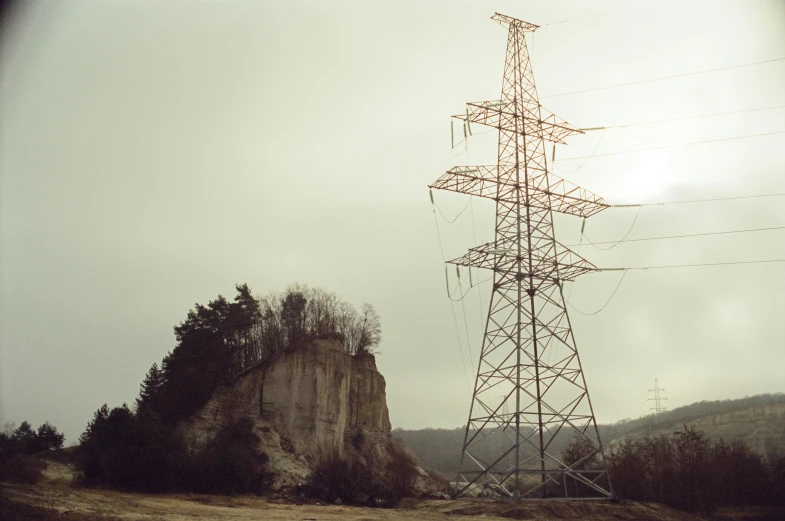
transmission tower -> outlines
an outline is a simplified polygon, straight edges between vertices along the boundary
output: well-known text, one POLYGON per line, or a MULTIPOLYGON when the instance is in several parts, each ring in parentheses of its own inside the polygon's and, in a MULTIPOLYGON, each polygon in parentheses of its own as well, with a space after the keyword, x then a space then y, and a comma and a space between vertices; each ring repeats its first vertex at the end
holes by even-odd
POLYGON ((466 255, 448 262, 461 266, 493 270, 492 292, 455 489, 456 497, 467 496, 478 488, 490 488, 503 496, 516 499, 557 498, 608 498, 613 496, 595 418, 565 304, 562 284, 597 268, 554 239, 553 211, 586 218, 609 207, 602 198, 550 173, 547 166, 545 142, 562 143, 568 135, 584 133, 540 107, 524 35, 539 26, 497 13, 491 18, 509 29, 500 100, 468 103, 466 114, 454 117, 499 130, 497 165, 455 167, 443 174, 431 187, 495 200, 496 204, 495 240, 470 249, 466 255), (576 438, 584 449, 577 461, 564 461, 557 448, 576 438))
POLYGON ((660 393, 665 391, 665 389, 659 387, 658 379, 655 379, 655 387, 648 391, 654 393, 653 397, 648 399, 647 401, 655 401, 655 406, 649 410, 655 411, 655 414, 658 414, 668 409, 664 406, 660 403, 667 400, 667 397, 662 397, 660 393))

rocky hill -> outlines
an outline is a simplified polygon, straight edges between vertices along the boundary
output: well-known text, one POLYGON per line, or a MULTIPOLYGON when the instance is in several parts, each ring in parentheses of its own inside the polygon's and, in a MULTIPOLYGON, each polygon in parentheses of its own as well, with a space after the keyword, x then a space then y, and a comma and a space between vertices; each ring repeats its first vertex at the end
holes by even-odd
MULTIPOLYGON (((625 420, 612 424, 598 426, 605 446, 611 449, 625 438, 637 438, 680 431, 686 425, 702 430, 712 439, 742 440, 751 448, 765 457, 770 457, 778 452, 785 452, 785 394, 777 393, 724 401, 704 401, 655 415, 650 415, 633 420, 625 420)), ((426 467, 441 472, 447 477, 453 477, 464 436, 464 428, 450 429, 393 430, 393 437, 414 451, 426 467)), ((570 441, 569 435, 556 439, 552 448, 555 453, 560 453, 570 441)))
POLYGON ((272 360, 262 362, 243 372, 230 385, 219 387, 206 404, 182 424, 182 430, 188 449, 197 452, 207 446, 224 430, 241 422, 250 423, 252 430, 261 440, 257 449, 267 455, 269 469, 274 477, 273 489, 281 489, 305 481, 311 470, 313 462, 321 455, 336 452, 341 453, 357 439, 372 440, 374 448, 383 461, 394 443, 390 435, 391 426, 386 402, 385 379, 377 370, 374 357, 370 354, 349 355, 337 339, 326 338, 314 341, 297 349, 282 352, 272 360))

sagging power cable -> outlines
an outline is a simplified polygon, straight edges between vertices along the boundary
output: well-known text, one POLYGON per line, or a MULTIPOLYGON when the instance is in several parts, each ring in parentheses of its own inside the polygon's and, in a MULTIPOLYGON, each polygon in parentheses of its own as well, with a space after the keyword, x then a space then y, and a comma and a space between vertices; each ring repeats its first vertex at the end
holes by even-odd
POLYGON ((735 65, 703 70, 684 73, 643 80, 622 83, 601 87, 592 88, 575 91, 561 93, 540 97, 540 99, 546 99, 553 98, 617 88, 635 85, 661 81, 690 76, 710 73, 771 63, 785 60, 785 57, 771 59, 735 65))

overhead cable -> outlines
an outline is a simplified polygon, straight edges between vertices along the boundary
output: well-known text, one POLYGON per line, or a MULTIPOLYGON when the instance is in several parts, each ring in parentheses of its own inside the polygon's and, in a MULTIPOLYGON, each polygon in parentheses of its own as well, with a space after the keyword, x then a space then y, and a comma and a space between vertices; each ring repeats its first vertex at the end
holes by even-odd
POLYGON ((785 193, 772 193, 768 194, 762 194, 742 196, 735 196, 716 198, 711 198, 676 201, 671 201, 648 203, 638 203, 616 204, 608 206, 611 208, 634 208, 646 206, 660 206, 709 202, 716 202, 734 200, 754 199, 758 198, 777 197, 785 196, 785 193))
MULTIPOLYGON (((658 240, 674 239, 695 237, 719 235, 745 233, 781 230, 785 230, 785 226, 778 226, 776 227, 771 227, 751 229, 725 231, 678 235, 668 236, 652 237, 632 239, 623 239, 619 241, 605 241, 593 242, 587 237, 585 237, 588 242, 593 245, 620 243, 625 242, 625 243, 658 240)), ((567 245, 569 247, 576 246, 578 245, 567 245)))
POLYGON ((785 105, 777 105, 773 106, 756 108, 739 110, 708 114, 675 118, 629 123, 618 125, 612 125, 604 127, 599 127, 581 130, 587 131, 603 129, 608 129, 623 128, 637 126, 641 126, 660 123, 698 119, 728 115, 746 113, 785 108, 785 105))
POLYGON ((658 146, 645 148, 596 154, 566 158, 562 158, 556 161, 566 161, 596 157, 608 156, 633 153, 655 150, 672 148, 727 141, 745 139, 760 137, 779 134, 784 134, 785 130, 771 132, 749 135, 739 136, 709 140, 691 142, 669 145, 658 146))
POLYGON ((702 267, 714 266, 731 265, 761 264, 768 263, 781 263, 785 262, 785 259, 770 259, 766 260, 740 261, 729 262, 707 263, 673 265, 650 266, 638 267, 603 268, 601 268, 594 270, 599 272, 608 271, 621 271, 644 270, 664 269, 671 268, 702 267))
POLYGON ((575 307, 568 299, 567 303, 572 309, 582 315, 588 316, 595 315, 599 313, 605 309, 614 297, 626 275, 626 271, 624 271, 617 284, 617 285, 607 300, 600 308, 593 312, 584 312, 575 307))
POLYGON ((661 77, 617 84, 612 85, 550 95, 541 97, 540 99, 546 99, 597 91, 653 82, 661 81, 683 77, 710 73, 770 63, 785 60, 785 57, 778 58, 729 66, 692 72, 684 73, 661 77))

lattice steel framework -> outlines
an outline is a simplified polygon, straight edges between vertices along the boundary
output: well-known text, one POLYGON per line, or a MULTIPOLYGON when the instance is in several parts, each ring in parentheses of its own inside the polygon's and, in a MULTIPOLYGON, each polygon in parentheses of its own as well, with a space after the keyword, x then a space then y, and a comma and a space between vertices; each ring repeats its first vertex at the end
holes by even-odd
POLYGON ((545 140, 561 144, 568 135, 583 132, 543 109, 539 103, 524 33, 536 30, 538 26, 497 13, 491 18, 509 28, 501 100, 468 104, 467 114, 454 117, 499 129, 498 161, 496 166, 454 167, 439 178, 430 188, 447 190, 496 200, 495 239, 449 262, 461 266, 490 269, 494 272, 492 293, 455 489, 456 497, 474 495, 478 488, 509 498, 609 498, 613 496, 594 415, 562 292, 563 281, 572 281, 579 275, 595 270, 595 266, 555 240, 552 219, 553 211, 586 218, 609 207, 602 198, 547 171, 545 140), (575 437, 581 448, 567 461, 554 449, 575 437))
POLYGON ((662 404, 663 401, 667 401, 667 397, 661 396, 665 389, 659 387, 658 379, 655 379, 655 387, 648 391, 654 393, 653 397, 648 399, 647 401, 655 401, 655 407, 651 408, 656 414, 663 412, 668 409, 662 404))

